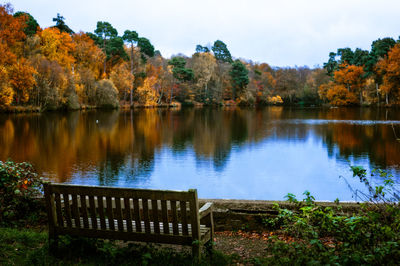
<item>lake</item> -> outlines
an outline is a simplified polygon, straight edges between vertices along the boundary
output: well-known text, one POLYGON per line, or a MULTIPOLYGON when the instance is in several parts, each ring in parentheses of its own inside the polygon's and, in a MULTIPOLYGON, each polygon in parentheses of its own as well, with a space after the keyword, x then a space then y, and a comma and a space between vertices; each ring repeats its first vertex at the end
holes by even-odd
MULTIPOLYGON (((318 200, 335 200, 350 201, 357 200, 350 191, 366 190, 352 175, 349 165, 361 165, 368 169, 378 168, 385 169, 397 176, 400 171, 400 113, 393 109, 351 108, 340 109, 266 107, 261 109, 217 108, 150 109, 109 111, 81 111, 65 113, 0 114, 0 160, 30 161, 41 174, 52 181, 76 184, 162 189, 186 190, 197 187, 200 198, 280 200, 288 193, 293 193, 301 199, 303 191, 308 190, 318 200)), ((373 182, 379 182, 379 177, 373 177, 373 182)))

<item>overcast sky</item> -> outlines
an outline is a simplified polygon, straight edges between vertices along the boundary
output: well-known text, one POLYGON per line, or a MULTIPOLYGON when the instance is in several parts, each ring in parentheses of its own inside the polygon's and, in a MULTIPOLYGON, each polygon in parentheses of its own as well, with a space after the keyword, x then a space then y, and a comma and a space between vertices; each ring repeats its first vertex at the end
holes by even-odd
POLYGON ((126 29, 137 31, 140 36, 148 38, 165 58, 180 52, 189 56, 194 53, 196 44, 208 45, 219 39, 226 43, 233 57, 250 59, 256 62, 265 62, 273 66, 300 66, 307 65, 311 67, 322 64, 327 61, 329 52, 341 47, 369 49, 372 41, 384 37, 392 37, 397 40, 400 33, 400 0, 330 0, 273 0, 203 0, 199 1, 185 0, 78 0, 12 0, 15 11, 26 11, 36 19, 42 28, 54 25, 51 19, 59 13, 66 18, 65 22, 75 31, 93 32, 97 21, 109 21, 117 30, 121 36, 126 29))

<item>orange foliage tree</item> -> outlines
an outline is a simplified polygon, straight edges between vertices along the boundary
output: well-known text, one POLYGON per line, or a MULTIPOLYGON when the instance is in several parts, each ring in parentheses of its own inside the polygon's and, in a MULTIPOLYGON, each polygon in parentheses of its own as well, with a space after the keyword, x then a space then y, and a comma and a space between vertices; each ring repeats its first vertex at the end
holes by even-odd
POLYGON ((76 48, 75 44, 72 39, 70 35, 64 32, 62 32, 57 28, 51 27, 53 28, 48 28, 44 30, 40 33, 41 39, 41 52, 47 59, 51 61, 55 61, 65 68, 71 69, 72 65, 75 61, 73 54, 76 48))
POLYGON ((327 84, 322 84, 319 88, 319 94, 322 99, 327 99, 331 104, 340 106, 341 105, 349 105, 357 103, 357 95, 359 95, 359 103, 362 104, 362 95, 365 84, 365 79, 363 78, 364 72, 362 66, 349 65, 346 63, 341 64, 338 70, 334 72, 334 81, 327 84))
POLYGON ((377 67, 378 73, 385 76, 383 76, 383 84, 380 88, 385 92, 386 98, 386 103, 389 104, 389 95, 398 95, 400 92, 400 44, 398 43, 390 50, 385 58, 378 62, 377 67))

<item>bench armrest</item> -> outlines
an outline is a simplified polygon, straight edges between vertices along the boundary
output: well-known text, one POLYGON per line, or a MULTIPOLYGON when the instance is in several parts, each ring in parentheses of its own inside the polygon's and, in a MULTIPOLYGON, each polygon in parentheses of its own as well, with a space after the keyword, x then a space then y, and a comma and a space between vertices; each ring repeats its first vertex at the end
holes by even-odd
POLYGON ((213 208, 213 203, 209 202, 206 203, 200 208, 199 213, 200 219, 204 218, 205 217, 211 213, 213 208))

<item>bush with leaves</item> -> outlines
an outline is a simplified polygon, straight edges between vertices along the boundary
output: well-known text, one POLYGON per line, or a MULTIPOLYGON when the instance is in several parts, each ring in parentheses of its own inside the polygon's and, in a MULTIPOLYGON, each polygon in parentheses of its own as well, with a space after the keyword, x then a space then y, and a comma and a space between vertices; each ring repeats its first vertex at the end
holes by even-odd
POLYGON ((19 221, 26 221, 27 219, 38 215, 33 211, 38 209, 38 205, 33 201, 40 194, 41 184, 41 179, 36 172, 31 164, 26 162, 18 163, 9 160, 5 162, 0 161, 0 224, 10 224, 19 221))
POLYGON ((371 181, 367 176, 367 171, 361 167, 351 167, 354 177, 358 177, 368 188, 370 195, 364 194, 366 202, 362 203, 359 212, 348 215, 344 214, 339 204, 335 207, 326 207, 316 204, 312 195, 307 190, 304 194, 305 198, 299 202, 294 195, 289 193, 285 198, 297 207, 292 210, 285 209, 276 204, 277 216, 265 220, 265 224, 270 228, 277 229, 282 233, 295 239, 294 243, 286 243, 272 237, 268 245, 269 254, 266 258, 266 263, 277 264, 287 263, 294 264, 365 264, 369 265, 396 264, 400 261, 400 208, 397 200, 398 194, 391 176, 384 171, 376 170, 372 171, 372 176, 378 173, 381 180, 381 185, 372 185, 371 181))
POLYGON ((117 89, 111 80, 106 80, 106 79, 98 82, 96 88, 96 104, 98 107, 105 108, 118 108, 119 106, 118 95, 118 91, 117 89))

